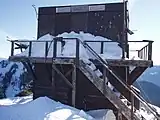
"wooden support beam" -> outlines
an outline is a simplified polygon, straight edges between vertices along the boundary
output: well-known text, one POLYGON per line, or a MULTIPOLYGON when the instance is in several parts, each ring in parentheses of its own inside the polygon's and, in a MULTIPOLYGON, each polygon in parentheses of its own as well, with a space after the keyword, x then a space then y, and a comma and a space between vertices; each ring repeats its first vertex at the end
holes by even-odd
MULTIPOLYGON (((107 78, 106 73, 106 69, 107 68, 103 67, 103 83, 104 93, 106 90, 105 91, 106 86, 106 80, 107 78)), ((108 83, 108 80, 107 81, 108 83)))
POLYGON ((73 65, 74 69, 73 67, 72 78, 72 87, 73 85, 72 94, 72 104, 75 108, 76 104, 76 67, 74 66, 73 65))
POLYGON ((51 57, 46 57, 48 58, 44 57, 34 57, 20 56, 10 56, 9 59, 11 61, 18 62, 22 61, 29 60, 33 63, 52 63, 53 60, 55 64, 73 64, 75 60, 75 58, 68 57, 70 58, 64 57, 57 57, 54 59, 51 57))
MULTIPOLYGON (((109 66, 129 66, 133 65, 131 66, 144 67, 151 67, 153 65, 153 61, 151 60, 130 60, 114 59, 108 59, 106 60, 109 66)), ((30 60, 33 63, 52 63, 52 58, 46 57, 48 58, 43 57, 45 58, 41 57, 31 57, 25 56, 27 57, 23 56, 11 56, 10 55, 9 60, 14 61, 21 61, 22 59, 26 59, 26 58, 30 60)), ((70 64, 74 62, 75 61, 75 57, 71 58, 73 57, 57 57, 53 60, 56 61, 57 64, 70 64)), ((96 65, 100 65, 102 64, 97 61, 98 60, 89 59, 96 65)), ((77 55, 78 56, 79 56, 78 52, 77 55)))
POLYGON ((148 68, 146 67, 137 67, 129 74, 128 79, 128 84, 131 85, 135 82, 140 75, 142 75, 142 73, 148 68))
POLYGON ((51 69, 52 73, 51 72, 52 76, 52 81, 51 79, 52 83, 51 81, 52 85, 51 85, 53 89, 53 97, 55 97, 56 90, 55 92, 56 88, 55 90, 55 73, 54 64, 52 64, 52 71, 51 69))
MULTIPOLYGON (((106 59, 107 62, 109 66, 136 66, 147 67, 151 67, 153 63, 153 61, 151 60, 132 60, 118 59, 106 59)), ((90 59, 95 65, 101 65, 101 64, 98 60, 90 59)))
POLYGON ((64 81, 69 87, 73 88, 73 86, 65 76, 56 68, 55 64, 53 64, 52 68, 61 76, 64 81))
POLYGON ((71 72, 73 72, 74 68, 72 68, 66 73, 65 74, 66 78, 69 74, 70 75, 71 72))
POLYGON ((132 93, 131 96, 131 120, 134 120, 134 97, 132 93))

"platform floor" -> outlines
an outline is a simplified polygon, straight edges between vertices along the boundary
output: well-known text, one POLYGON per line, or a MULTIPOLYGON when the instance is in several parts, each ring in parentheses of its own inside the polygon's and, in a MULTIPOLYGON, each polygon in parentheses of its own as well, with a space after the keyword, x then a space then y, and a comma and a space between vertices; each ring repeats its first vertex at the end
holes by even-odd
MULTIPOLYGON (((36 57, 32 57, 16 56, 11 56, 10 55, 9 60, 17 62, 28 60, 33 63, 52 63, 52 60, 58 64, 73 64, 75 60, 75 58, 70 58, 64 57, 66 58, 59 57, 54 59, 52 58, 36 57)), ((107 63, 111 66, 133 66, 137 67, 135 66, 142 67, 152 67, 153 65, 153 61, 151 60, 134 60, 118 59, 106 59, 107 63)), ((95 64, 100 64, 98 60, 91 59, 91 61, 95 64)))

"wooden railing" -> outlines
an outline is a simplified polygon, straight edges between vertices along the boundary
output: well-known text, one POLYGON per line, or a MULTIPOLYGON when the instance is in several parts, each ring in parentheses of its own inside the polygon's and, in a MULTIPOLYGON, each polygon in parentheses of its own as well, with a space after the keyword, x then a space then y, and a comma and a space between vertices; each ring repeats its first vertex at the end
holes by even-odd
POLYGON ((144 42, 148 42, 148 44, 139 50, 138 51, 138 57, 142 59, 148 60, 152 60, 152 45, 153 41, 145 40, 142 41, 144 42))
MULTIPOLYGON (((15 51, 14 47, 15 43, 18 43, 24 45, 21 43, 27 43, 29 48, 28 55, 28 57, 31 57, 32 49, 32 44, 36 42, 40 42, 45 44, 45 51, 44 49, 45 54, 44 57, 47 57, 48 55, 48 50, 49 52, 48 48, 52 45, 53 42, 53 47, 54 51, 53 53, 53 57, 56 57, 57 51, 57 42, 62 42, 66 41, 71 40, 74 42, 76 41, 74 40, 79 41, 77 38, 66 38, 56 37, 58 38, 54 38, 54 42, 50 40, 38 41, 40 40, 14 40, 10 41, 11 43, 11 56, 14 56, 14 49, 15 51)), ((145 60, 152 60, 152 45, 153 41, 145 40, 141 41, 128 41, 128 43, 127 45, 125 44, 118 45, 121 46, 122 58, 125 58, 129 56, 130 52, 129 47, 129 43, 147 43, 147 45, 146 45, 140 49, 136 49, 131 51, 136 51, 137 53, 137 55, 140 59, 145 60), (126 52, 127 54, 125 57, 126 52)), ((103 53, 107 54, 107 53, 105 50, 104 52, 105 42, 107 47, 107 43, 112 43, 116 41, 83 41, 86 43, 100 43, 100 53, 97 54, 105 54, 103 53)), ((80 43, 76 42, 76 50, 78 50, 78 44, 80 43)))
MULTIPOLYGON (((142 41, 128 41, 128 44, 124 44, 126 43, 120 45, 122 49, 122 58, 124 58, 128 56, 129 57, 130 50, 129 47, 129 43, 147 43, 147 45, 146 45, 140 49, 135 49, 131 51, 137 51, 137 55, 140 59, 147 60, 152 60, 152 45, 153 41, 148 40, 144 40, 142 41), (125 57, 125 53, 126 51, 127 55, 125 57)), ((109 43, 114 42, 116 41, 84 41, 87 43, 96 43, 94 44, 99 43, 101 44, 100 50, 100 54, 103 54, 104 53, 104 49, 105 43, 109 43)))

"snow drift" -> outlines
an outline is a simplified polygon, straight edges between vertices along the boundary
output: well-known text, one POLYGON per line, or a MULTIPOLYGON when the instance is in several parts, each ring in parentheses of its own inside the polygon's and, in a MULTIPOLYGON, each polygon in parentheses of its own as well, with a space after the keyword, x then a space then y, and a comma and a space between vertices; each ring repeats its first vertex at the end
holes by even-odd
POLYGON ((89 111, 88 114, 82 110, 79 110, 75 108, 62 104, 59 102, 57 102, 46 97, 41 97, 37 99, 32 101, 32 96, 28 96, 24 97, 11 98, 0 100, 0 112, 1 120, 100 120, 99 117, 102 120, 106 119, 106 117, 112 115, 113 120, 115 120, 115 116, 114 116, 113 112, 109 111, 107 115, 107 110, 103 110, 99 111, 95 110, 96 111, 89 111), (90 116, 93 115, 94 117, 90 116), (99 114, 100 113, 102 114, 99 114), (103 114, 104 113, 106 114, 103 114), (90 114, 92 115, 89 115, 90 114), (97 115, 98 114, 100 115, 97 115))

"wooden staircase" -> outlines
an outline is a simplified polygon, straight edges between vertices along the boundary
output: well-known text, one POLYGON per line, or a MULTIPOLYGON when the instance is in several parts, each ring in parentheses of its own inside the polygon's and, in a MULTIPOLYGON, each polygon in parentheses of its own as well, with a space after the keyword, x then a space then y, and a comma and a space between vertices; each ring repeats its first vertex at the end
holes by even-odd
MULTIPOLYGON (((82 61, 81 60, 79 67, 79 68, 88 79, 89 80, 96 86, 98 90, 102 92, 107 99, 118 109, 120 113, 121 113, 125 116, 127 120, 131 120, 131 111, 128 107, 128 106, 125 105, 117 95, 116 97, 116 94, 104 83, 103 79, 99 78, 94 72, 91 68, 82 61)), ((134 113, 134 118, 135 120, 139 120, 139 119, 134 113)))

